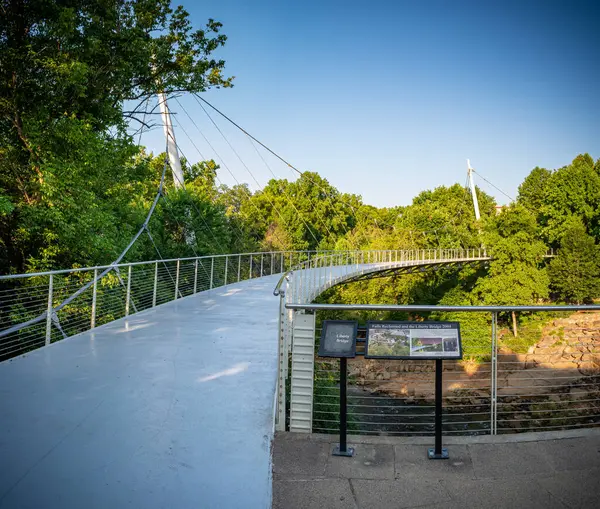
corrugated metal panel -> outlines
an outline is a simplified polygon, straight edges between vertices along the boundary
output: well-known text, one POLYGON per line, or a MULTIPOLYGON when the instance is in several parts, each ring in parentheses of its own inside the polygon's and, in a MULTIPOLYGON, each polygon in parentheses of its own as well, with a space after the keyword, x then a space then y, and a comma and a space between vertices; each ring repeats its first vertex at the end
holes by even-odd
POLYGON ((315 314, 295 313, 293 324, 292 353, 291 380, 290 425, 290 431, 311 433, 312 429, 314 368, 315 324, 315 314))

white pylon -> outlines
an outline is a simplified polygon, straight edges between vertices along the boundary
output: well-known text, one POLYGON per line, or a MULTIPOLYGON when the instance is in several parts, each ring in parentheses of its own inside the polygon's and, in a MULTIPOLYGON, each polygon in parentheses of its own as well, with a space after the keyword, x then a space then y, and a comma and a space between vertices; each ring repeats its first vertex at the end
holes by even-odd
POLYGON ((472 195, 475 214, 476 220, 480 220, 480 215, 478 201, 475 187, 472 174, 473 170, 471 167, 469 159, 467 159, 468 176, 472 195))
POLYGON ((173 176, 174 184, 176 188, 180 188, 184 186, 184 177, 182 169, 175 136, 171 119, 170 111, 168 107, 166 95, 162 92, 158 94, 158 98, 166 140, 168 157, 173 176))

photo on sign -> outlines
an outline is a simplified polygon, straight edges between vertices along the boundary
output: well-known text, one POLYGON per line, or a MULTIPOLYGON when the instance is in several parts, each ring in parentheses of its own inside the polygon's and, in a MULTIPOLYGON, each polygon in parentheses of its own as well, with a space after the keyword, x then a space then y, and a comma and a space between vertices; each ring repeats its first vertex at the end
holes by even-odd
POLYGON ((381 329, 370 331, 369 338, 367 355, 372 356, 410 356, 410 331, 402 329, 381 329))
POLYGON ((411 332, 411 338, 410 355, 415 357, 422 356, 450 356, 454 355, 459 356, 458 334, 456 329, 438 330, 413 330, 411 332))

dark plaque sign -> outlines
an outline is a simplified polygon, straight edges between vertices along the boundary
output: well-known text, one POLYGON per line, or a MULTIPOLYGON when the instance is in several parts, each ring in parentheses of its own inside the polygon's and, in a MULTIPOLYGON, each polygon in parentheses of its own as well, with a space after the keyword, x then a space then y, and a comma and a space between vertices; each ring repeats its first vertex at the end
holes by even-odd
POLYGON ((459 322, 439 322, 429 321, 423 322, 382 321, 378 322, 367 322, 367 341, 364 358, 401 359, 462 359, 462 353, 459 322))
POLYGON ((323 325, 318 355, 322 357, 351 358, 356 357, 356 340, 358 324, 357 321, 325 320, 323 325))

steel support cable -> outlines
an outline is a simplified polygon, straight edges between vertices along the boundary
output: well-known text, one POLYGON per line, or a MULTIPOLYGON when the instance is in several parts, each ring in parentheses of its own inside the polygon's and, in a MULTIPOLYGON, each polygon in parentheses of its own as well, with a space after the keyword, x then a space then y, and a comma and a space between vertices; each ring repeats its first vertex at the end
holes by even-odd
MULTIPOLYGON (((191 205, 195 210, 199 218, 204 224, 208 233, 212 236, 216 244, 222 253, 227 252, 225 250, 204 218, 202 214, 196 205, 193 200, 190 200, 191 205)), ((190 198, 189 192, 184 182, 180 180, 178 176, 173 173, 173 177, 179 182, 190 198)), ((175 144, 179 152, 186 158, 176 140, 171 137, 171 141, 175 144)), ((181 129, 201 155, 203 157, 183 127, 180 126, 181 129)), ((235 235, 242 246, 242 242, 239 236, 235 235)), ((195 255, 198 256, 193 246, 190 246, 194 252, 195 255)), ((165 193, 163 193, 163 197, 167 198, 165 193)), ((187 157, 185 161, 188 161, 187 157)), ((179 223, 175 217, 175 220, 179 223)))
MULTIPOLYGON (((166 159, 158 191, 143 224, 127 246, 110 266, 102 271, 96 278, 94 278, 57 306, 53 307, 52 316, 52 322, 56 325, 54 318, 58 321, 56 313, 70 303, 94 284, 101 279, 118 265, 137 240, 147 227, 148 222, 153 214, 162 192, 167 165, 166 159)), ((34 318, 0 331, 0 338, 4 337, 12 333, 39 322, 47 318, 48 312, 46 311, 34 318)))
MULTIPOLYGON (((207 160, 207 159, 190 136, 181 124, 179 127, 203 160, 207 160)), ((238 225, 234 222, 232 223, 237 229, 242 237, 241 237, 234 232, 235 236, 241 246, 245 245, 242 239, 244 233, 238 225)), ((203 134, 198 126, 194 120, 176 98, 175 99, 192 123, 201 134, 203 134)), ((186 159, 186 161, 190 161, 183 153, 183 152, 178 144, 177 147, 180 152, 186 159)), ((216 174, 215 171, 215 178, 219 185, 223 185, 223 184, 216 174)))
MULTIPOLYGON (((246 194, 249 199, 248 200, 260 215, 261 213, 256 204, 251 199, 252 195, 239 181, 235 176, 223 159, 201 130, 199 132, 203 138, 215 154, 220 161, 222 165, 227 171, 231 176, 238 186, 245 190, 246 194)), ((286 245, 281 240, 278 235, 274 231, 274 235, 281 244, 282 246, 286 245)))
MULTIPOLYGON (((299 174, 299 175, 303 175, 303 173, 292 165, 257 139, 236 123, 211 104, 200 96, 196 96, 196 94, 193 94, 198 103, 198 98, 205 103, 213 109, 231 123, 248 137, 252 141, 257 143, 264 148, 269 152, 280 160, 293 171, 299 174)), ((195 127, 212 149, 216 151, 208 141, 206 137, 200 129, 195 121, 191 118, 185 109, 184 111, 195 127)), ((338 199, 338 201, 344 205, 352 210, 353 216, 356 220, 356 214, 353 206, 345 202, 344 200, 338 199)), ((317 186, 320 190, 324 191, 324 189, 317 183, 313 180, 309 178, 308 180, 313 184, 317 186)), ((418 230, 426 233, 430 233, 437 230, 418 230)), ((448 225, 438 229, 445 230, 450 229, 449 228, 448 225)), ((180 126, 190 141, 191 139, 187 134, 184 128, 180 126)), ((209 117, 214 125, 214 122, 208 114, 204 108, 202 108, 209 117)), ((375 218, 372 218, 378 228, 379 226, 375 218)), ((325 193, 327 197, 331 199, 329 194, 325 193)), ((197 150, 203 158, 201 151, 197 150)), ((259 156, 264 160, 259 151, 259 156)), ((253 144, 253 146, 256 151, 256 147, 253 144)), ((191 143, 195 146, 193 142, 191 143)), ((274 173, 271 171, 272 175, 274 173)), ((235 181, 239 184, 237 180, 235 181)), ((462 210, 459 212, 462 213, 462 210)))
MULTIPOLYGON (((207 229, 217 242, 219 244, 210 227, 206 222, 203 217, 196 204, 192 200, 191 204, 196 211, 198 215, 205 225, 207 229)), ((205 159, 203 155, 186 131, 182 126, 179 126, 182 131, 190 141, 194 147, 198 152, 203 159, 205 159)), ((233 232, 241 247, 243 246, 243 242, 242 238, 234 230, 233 232)), ((185 155, 175 140, 175 143, 180 154, 186 159, 186 163, 189 160, 185 155)), ((244 234, 237 224, 233 223, 243 237, 244 234)), ((186 188, 185 182, 180 182, 183 188, 187 191, 187 186, 186 188)), ((221 182, 215 174, 216 179, 221 185, 221 182)), ((223 253, 226 251, 221 248, 223 253)), ((179 181, 178 177, 175 178, 179 181)))
MULTIPOLYGON (((223 248, 213 231, 204 218, 202 214, 192 199, 191 203, 199 218, 204 224, 207 230, 212 237, 223 254, 225 254, 227 250, 223 248)), ((240 245, 243 246, 243 240, 233 229, 232 231, 240 245)), ((173 175, 179 181, 183 188, 188 194, 190 196, 186 186, 185 187, 185 182, 181 182, 177 176, 173 175)), ((227 260, 228 266, 233 269, 235 268, 231 260, 227 260)), ((181 149, 175 140, 173 140, 181 154, 185 157, 181 149)), ((185 130, 186 129, 180 128, 190 140, 195 145, 185 130)), ((208 272, 202 263, 202 268, 208 278, 208 272)), ((243 233, 237 224, 233 223, 243 236, 243 233)), ((162 194, 164 198, 167 199, 166 194, 162 194)), ((201 156, 203 157, 199 150, 198 150, 201 156)), ((193 252, 197 255, 196 251, 193 252)), ((190 160, 186 158, 186 161, 190 160)))
MULTIPOLYGON (((201 103, 200 106, 206 115, 226 142, 255 182, 259 187, 260 185, 248 167, 237 152, 233 147, 225 135, 221 130, 217 124, 206 110, 201 103)), ((302 216, 300 217, 317 243, 318 245, 318 242, 314 235, 312 231, 302 216)), ((326 193, 323 194, 328 198, 331 205, 332 209, 335 209, 335 205, 330 195, 326 193)), ((343 229, 346 236, 348 236, 348 230, 344 224, 345 223, 340 223, 343 229)), ((327 232, 332 236, 331 230, 326 226, 327 232)), ((316 203, 312 205, 316 210, 316 203)), ((299 215, 298 209, 294 208, 299 215)), ((274 206, 270 200, 269 201, 274 207, 274 206)), ((322 187, 319 188, 324 191, 322 187)), ((278 210, 278 214, 281 215, 278 210)), ((356 220, 356 217, 353 218, 356 220)))
POLYGON ((487 183, 495 189, 514 202, 515 200, 501 189, 496 186, 479 173, 474 170, 471 170, 487 183))
MULTIPOLYGON (((170 278, 174 285, 176 285, 175 279, 173 277, 156 244, 148 228, 146 228, 146 232, 152 243, 156 251, 164 265, 170 278)), ((183 296, 178 288, 178 293, 181 298, 183 296)))
MULTIPOLYGON (((254 149, 260 158, 271 174, 276 179, 278 178, 257 148, 254 141, 250 138, 247 138, 254 149)), ((300 212, 294 204, 291 198, 287 198, 288 203, 292 206, 299 216, 304 223, 313 238, 317 244, 319 243, 314 234, 307 223, 302 216, 300 212)), ((332 233, 329 229, 326 223, 323 219, 320 214, 316 213, 318 218, 327 231, 330 236, 333 237, 332 233)), ((306 193, 301 189, 300 190, 304 196, 310 203, 310 199, 306 193)), ((314 211, 317 211, 316 207, 314 211)))
MULTIPOLYGON (((205 112, 207 111, 202 106, 199 101, 203 102, 210 107, 229 122, 269 152, 295 172, 301 176, 305 173, 302 172, 264 144, 259 140, 253 136, 230 118, 219 110, 214 106, 196 93, 192 94, 205 112)), ((338 201, 350 209, 354 218, 358 223, 353 206, 338 198, 338 201)), ((329 197, 329 194, 324 191, 323 187, 308 176, 308 180, 322 191, 329 197)), ((376 226, 379 227, 376 220, 375 221, 376 226)))
MULTIPOLYGON (((221 135, 227 144, 247 171, 260 190, 262 187, 246 164, 221 130, 208 113, 204 107, 200 104, 201 107, 212 123, 213 125, 221 135)), ((265 196, 268 202, 284 223, 285 219, 279 209, 273 202, 269 197, 265 196)), ((309 229, 312 235, 312 230, 309 229)))
POLYGON ((137 142, 138 147, 140 146, 141 142, 141 138, 144 131, 144 129, 146 125, 145 121, 146 119, 148 105, 149 101, 149 97, 148 97, 145 102, 143 119, 138 138, 138 144, 137 142))
MULTIPOLYGON (((319 242, 314 233, 310 227, 304 219, 299 211, 290 199, 286 196, 287 201, 294 209, 298 214, 300 218, 318 246, 319 242)), ((217 126, 206 110, 200 105, 205 113, 209 118, 213 124, 219 131, 225 140, 232 149, 238 158, 246 168, 249 173, 251 173, 249 169, 241 159, 239 155, 231 145, 227 139, 221 131, 217 126)), ((250 140, 251 144, 255 149, 261 159, 266 166, 269 170, 273 177, 277 179, 277 177, 266 162, 260 153, 256 148, 251 139, 250 140)), ((200 129, 196 123, 184 108, 185 115, 186 114, 198 131, 200 131, 200 129)), ((325 223, 323 223, 329 234, 331 235, 330 231, 325 223)), ((177 103, 183 110, 183 107, 176 98, 177 103)), ((260 184, 256 183, 260 188, 260 184)))
MULTIPOLYGON (((167 197, 166 193, 163 193, 162 197, 168 205, 168 209, 171 213, 172 217, 185 236, 185 228, 180 222, 175 214, 174 209, 173 202, 167 197)), ((191 249, 195 257, 198 257, 198 254, 192 242, 186 245, 188 245, 191 249)), ((217 243, 219 248, 222 250, 222 247, 217 243)))

